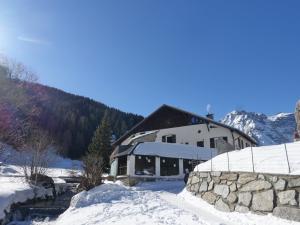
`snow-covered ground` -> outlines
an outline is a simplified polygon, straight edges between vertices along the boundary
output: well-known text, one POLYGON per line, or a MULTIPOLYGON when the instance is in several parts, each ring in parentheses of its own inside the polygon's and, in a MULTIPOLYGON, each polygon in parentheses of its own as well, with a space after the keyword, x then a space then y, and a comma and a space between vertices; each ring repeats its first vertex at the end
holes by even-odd
POLYGON ((10 208, 10 207, 13 203, 24 202, 28 200, 28 199, 32 199, 36 197, 42 198, 45 196, 51 196, 52 192, 43 188, 35 187, 33 187, 26 183, 23 178, 19 177, 20 178, 12 177, 1 177, 0 175, 0 220, 4 218, 5 214, 4 211, 5 211, 9 212, 10 208))
MULTIPOLYGON (((49 151, 47 157, 48 165, 49 167, 47 171, 47 175, 53 177, 65 176, 76 175, 80 175, 82 168, 82 161, 72 160, 68 158, 64 158, 60 156, 53 151, 49 151)), ((0 176, 23 176, 23 172, 21 164, 24 161, 23 158, 29 157, 29 153, 21 153, 9 146, 7 144, 5 151, 0 157, 0 176)))
MULTIPOLYGON (((9 146, 6 146, 5 152, 0 156, 0 221, 5 215, 3 210, 9 211, 10 207, 13 203, 24 202, 35 197, 43 197, 47 195, 53 194, 43 188, 33 187, 26 183, 24 179, 22 166, 20 164, 20 157, 25 157, 27 155, 21 154, 9 146)), ((57 177, 61 176, 69 176, 72 174, 76 175, 81 173, 81 162, 63 158, 51 152, 50 155, 51 161, 49 165, 49 170, 47 171, 47 175, 53 177, 55 183, 62 183, 65 182, 57 177)))
MULTIPOLYGON (((284 144, 278 145, 274 145, 259 147, 252 147, 253 154, 254 170, 255 172, 285 174, 300 175, 300 142, 295 142, 286 144, 287 154, 286 153, 284 144), (287 157, 290 160, 288 165, 287 157), (289 171, 289 165, 290 167, 290 174, 289 171)), ((253 171, 252 160, 251 147, 242 150, 238 150, 227 153, 221 154, 206 162, 198 165, 195 169, 195 171, 210 171, 212 166, 212 171, 228 171, 228 158, 229 160, 229 171, 238 171, 251 172, 253 171)))
POLYGON ((184 183, 180 181, 160 181, 162 182, 143 183, 135 187, 126 187, 119 183, 106 183, 87 192, 82 192, 73 197, 70 208, 61 215, 57 220, 50 222, 33 222, 33 224, 46 225, 68 225, 72 224, 81 225, 108 225, 112 224, 116 225, 120 224, 141 225, 165 224, 178 225, 233 225, 255 225, 268 224, 295 225, 300 223, 283 220, 272 216, 273 215, 262 216, 253 214, 227 213, 221 212, 197 197, 192 195, 184 189, 184 183))

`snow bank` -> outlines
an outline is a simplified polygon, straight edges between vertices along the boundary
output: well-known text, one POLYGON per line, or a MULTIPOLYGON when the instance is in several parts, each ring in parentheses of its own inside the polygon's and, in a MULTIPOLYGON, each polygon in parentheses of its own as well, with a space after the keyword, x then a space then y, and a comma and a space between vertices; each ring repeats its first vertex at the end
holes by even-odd
MULTIPOLYGON (((107 225, 114 224, 118 224, 122 225, 127 224, 136 225, 141 224, 146 225, 161 224, 184 225, 188 224, 193 225, 203 225, 208 224, 197 216, 168 202, 162 198, 159 191, 147 190, 145 186, 141 189, 137 188, 128 188, 118 184, 108 183, 109 184, 104 184, 87 192, 83 192, 73 197, 70 208, 59 217, 53 224, 67 225, 71 224, 82 225, 94 224, 92 225, 103 224, 107 225)), ((183 182, 181 182, 181 189, 183 186, 183 182)), ((168 184, 172 186, 171 182, 168 184)))
MULTIPOLYGON (((15 203, 28 201, 26 200, 36 198, 41 198, 52 195, 51 189, 46 190, 46 189, 37 187, 33 187, 26 183, 23 177, 22 160, 20 160, 20 157, 28 157, 29 153, 25 153, 21 154, 10 146, 5 145, 5 150, 0 156, 0 220, 4 218, 5 214, 4 211, 9 211, 11 205, 15 203)), ((63 176, 68 176, 72 173, 76 175, 81 173, 81 162, 63 158, 53 152, 50 152, 49 159, 51 159, 47 175, 53 177, 57 193, 63 192, 66 187, 65 181, 56 177, 63 176)))
MULTIPOLYGON (((259 147, 253 147, 252 149, 253 153, 254 171, 264 173, 287 174, 300 175, 300 142, 286 144, 288 158, 291 172, 289 174, 289 168, 284 145, 275 145, 259 147)), ((252 172, 253 170, 251 149, 250 147, 242 150, 238 150, 227 153, 222 154, 217 156, 210 160, 195 167, 194 171, 210 171, 212 166, 212 171, 231 171, 252 172), (229 163, 229 169, 228 166, 228 161, 229 163)))
POLYGON ((59 217, 56 221, 43 223, 49 225, 68 225, 72 224, 81 225, 108 225, 112 224, 117 225, 125 225, 123 224, 138 225, 169 224, 176 225, 207 225, 234 224, 253 225, 268 224, 295 225, 300 223, 279 219, 271 215, 263 216, 253 214, 227 213, 221 212, 202 200, 198 197, 192 195, 184 189, 184 183, 177 181, 159 181, 161 182, 142 183, 135 187, 126 187, 120 184, 108 183, 95 188, 87 192, 83 192, 73 197, 70 208, 59 217))
POLYGON ((42 198, 47 195, 51 194, 47 190, 43 188, 33 187, 28 184, 24 182, 22 178, 18 178, 0 177, 0 220, 4 218, 5 216, 4 210, 5 211, 9 212, 12 204, 27 201, 28 199, 32 199, 36 197, 42 198))

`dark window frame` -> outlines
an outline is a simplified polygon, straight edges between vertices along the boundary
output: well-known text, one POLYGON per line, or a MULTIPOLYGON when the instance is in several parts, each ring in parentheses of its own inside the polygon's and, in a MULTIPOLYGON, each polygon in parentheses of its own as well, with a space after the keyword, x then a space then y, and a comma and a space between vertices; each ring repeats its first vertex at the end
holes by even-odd
POLYGON ((197 141, 197 147, 204 147, 204 140, 202 141, 197 141))
POLYGON ((210 138, 210 148, 215 148, 216 147, 215 138, 210 138))
POLYGON ((179 167, 179 159, 177 158, 161 157, 160 160, 160 176, 176 176, 180 174, 179 167), (176 165, 174 168, 174 164, 176 165))
POLYGON ((151 176, 155 175, 156 162, 155 157, 155 156, 136 155, 135 155, 135 175, 142 175, 151 176), (150 163, 149 161, 150 159, 150 163))

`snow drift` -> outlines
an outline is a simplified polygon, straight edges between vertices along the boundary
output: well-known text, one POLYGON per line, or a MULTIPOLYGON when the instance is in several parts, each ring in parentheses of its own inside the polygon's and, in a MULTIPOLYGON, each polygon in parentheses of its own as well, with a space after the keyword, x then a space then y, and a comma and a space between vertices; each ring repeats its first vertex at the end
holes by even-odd
POLYGON ((256 171, 254 172, 266 173, 283 174, 287 174, 300 175, 300 142, 286 144, 287 151, 285 151, 285 144, 259 147, 252 147, 253 157, 253 165, 252 162, 252 157, 251 148, 246 148, 242 150, 238 150, 227 153, 222 154, 217 156, 210 160, 195 167, 194 171, 211 171, 211 167, 213 171, 230 171, 251 172, 256 171))

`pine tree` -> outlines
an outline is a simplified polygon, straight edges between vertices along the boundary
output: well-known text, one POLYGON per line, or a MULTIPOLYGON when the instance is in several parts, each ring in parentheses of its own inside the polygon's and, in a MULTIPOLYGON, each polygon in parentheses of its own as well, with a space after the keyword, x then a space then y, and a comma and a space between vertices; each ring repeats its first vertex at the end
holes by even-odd
POLYGON ((105 111, 104 117, 103 118, 100 124, 97 128, 92 139, 91 143, 88 148, 88 153, 94 152, 98 152, 100 156, 103 160, 104 171, 108 173, 109 167, 109 160, 111 152, 111 138, 112 134, 108 115, 108 111, 105 111))

